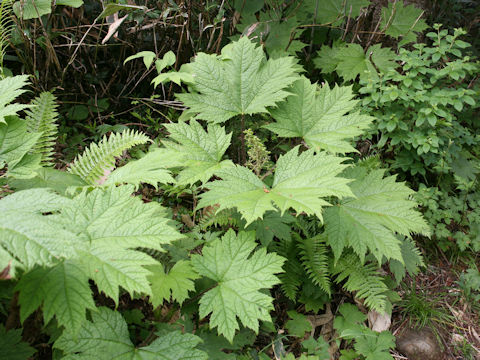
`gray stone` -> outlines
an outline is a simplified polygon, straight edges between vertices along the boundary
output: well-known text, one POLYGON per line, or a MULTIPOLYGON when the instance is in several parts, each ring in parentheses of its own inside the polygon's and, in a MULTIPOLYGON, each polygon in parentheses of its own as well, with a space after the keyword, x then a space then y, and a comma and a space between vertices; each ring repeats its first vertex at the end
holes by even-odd
POLYGON ((444 357, 444 352, 442 351, 434 333, 428 328, 424 328, 420 330, 409 329, 402 332, 397 338, 397 350, 409 358, 409 360, 442 360, 444 357))

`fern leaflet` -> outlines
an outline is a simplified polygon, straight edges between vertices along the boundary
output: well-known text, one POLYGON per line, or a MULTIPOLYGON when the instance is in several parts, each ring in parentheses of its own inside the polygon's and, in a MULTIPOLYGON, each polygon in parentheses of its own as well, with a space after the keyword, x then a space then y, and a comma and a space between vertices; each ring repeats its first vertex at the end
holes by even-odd
POLYGON ((57 134, 57 126, 56 122, 58 119, 57 105, 55 96, 49 92, 43 92, 31 102, 32 108, 26 111, 26 117, 25 119, 29 132, 40 133, 42 134, 31 151, 34 154, 41 154, 41 160, 40 164, 43 166, 53 165, 53 157, 57 134))
POLYGON ((15 2, 12 0, 3 0, 0 5, 0 78, 5 76, 3 66, 3 62, 8 44, 10 35, 14 28, 15 24, 13 20, 13 16, 12 5, 15 2))
POLYGON ((317 285, 328 294, 331 294, 329 273, 328 264, 329 259, 325 242, 324 236, 319 235, 317 236, 305 239, 298 239, 297 245, 300 249, 301 260, 305 270, 313 282, 313 283, 317 285))
POLYGON ((68 170, 72 173, 78 175, 88 183, 94 185, 110 171, 114 168, 115 161, 115 157, 120 156, 122 152, 138 144, 144 144, 150 141, 148 137, 142 133, 132 130, 127 130, 121 133, 112 133, 109 138, 105 136, 98 144, 92 143, 89 148, 86 148, 82 155, 79 155, 68 170))
POLYGON ((369 263, 363 264, 360 260, 357 255, 345 253, 332 268, 332 274, 336 276, 335 282, 340 283, 346 280, 343 286, 347 291, 356 292, 356 297, 360 299, 365 299, 365 303, 368 307, 381 313, 385 312, 387 298, 386 293, 389 289, 384 282, 382 277, 378 272, 378 266, 374 263, 369 263))
POLYGON ((278 276, 281 281, 281 287, 286 296, 291 300, 294 301, 297 295, 299 288, 302 283, 302 277, 304 273, 302 266, 299 260, 299 250, 294 239, 280 239, 275 244, 274 249, 278 254, 287 259, 283 267, 284 272, 278 275, 278 276))

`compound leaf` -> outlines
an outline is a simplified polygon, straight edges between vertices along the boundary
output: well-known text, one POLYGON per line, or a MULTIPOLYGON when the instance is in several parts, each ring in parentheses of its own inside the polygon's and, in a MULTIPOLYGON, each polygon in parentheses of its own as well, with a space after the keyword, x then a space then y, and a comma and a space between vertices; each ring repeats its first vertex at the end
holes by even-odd
POLYGON ((355 296, 360 299, 365 299, 365 304, 370 308, 380 313, 384 313, 387 305, 387 298, 386 294, 388 288, 378 270, 377 264, 371 263, 363 264, 355 254, 349 253, 342 256, 334 266, 332 270, 332 274, 337 276, 334 282, 340 283, 346 280, 343 286, 347 291, 356 292, 355 296))
POLYGON ((126 150, 138 144, 145 144, 151 140, 143 133, 132 130, 127 130, 120 133, 112 133, 107 139, 106 135, 98 144, 92 143, 89 147, 85 149, 83 153, 77 157, 71 165, 68 171, 79 176, 89 184, 95 185, 102 181, 104 176, 110 172, 114 168, 115 162, 115 157, 119 156, 126 150))

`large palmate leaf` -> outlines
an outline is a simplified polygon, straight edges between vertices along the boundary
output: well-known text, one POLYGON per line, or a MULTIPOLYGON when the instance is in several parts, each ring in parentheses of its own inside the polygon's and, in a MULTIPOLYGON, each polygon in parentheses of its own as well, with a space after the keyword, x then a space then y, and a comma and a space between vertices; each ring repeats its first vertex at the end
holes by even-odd
POLYGON ((238 166, 220 171, 216 174, 223 179, 205 184, 209 191, 202 194, 198 207, 204 207, 219 204, 217 211, 224 209, 236 207, 248 224, 263 216, 266 211, 279 209, 283 214, 288 208, 293 208, 298 214, 303 212, 307 214, 315 215, 322 220, 322 208, 330 204, 321 198, 333 196, 341 197, 353 195, 347 185, 349 180, 336 176, 347 166, 342 163, 344 159, 323 153, 315 154, 312 149, 299 154, 299 147, 295 147, 277 160, 275 175, 272 186, 268 186, 246 167, 238 166))
POLYGON ((49 266, 54 264, 57 258, 68 257, 74 254, 73 249, 74 245, 75 235, 66 230, 56 222, 49 217, 30 212, 18 211, 8 209, 1 212, 0 221, 0 244, 11 256, 17 259, 25 269, 30 269, 37 265, 42 265, 49 266))
POLYGON ((381 27, 385 29, 385 33, 395 38, 403 37, 402 43, 405 44, 416 40, 416 33, 419 33, 423 31, 428 27, 424 19, 421 18, 424 12, 420 9, 415 7, 413 4, 406 6, 404 5, 403 1, 398 1, 393 3, 389 3, 387 7, 382 7, 382 14, 381 27))
POLYGON ((19 297, 19 302, 21 305, 21 323, 43 303, 42 311, 46 325, 55 315, 59 323, 74 330, 78 330, 85 319, 86 309, 95 309, 95 306, 88 281, 88 277, 83 266, 76 261, 62 261, 49 268, 36 268, 24 275, 18 283, 17 288, 21 289, 19 297))
POLYGON ((402 254, 400 247, 400 242, 394 234, 398 233, 409 237, 411 233, 428 234, 428 227, 421 215, 415 208, 417 204, 408 198, 414 192, 403 183, 397 182, 395 176, 384 177, 384 170, 376 170, 366 175, 361 169, 357 168, 351 174, 355 181, 350 184, 354 197, 342 199, 338 205, 325 210, 325 227, 329 245, 333 248, 335 259, 339 259, 345 247, 351 247, 362 261, 368 249, 380 262, 384 256, 388 259, 397 259, 403 263, 402 254))
POLYGON ((28 75, 22 75, 20 76, 7 77, 0 80, 0 124, 5 122, 5 117, 8 116, 17 114, 17 112, 29 107, 29 105, 15 103, 14 105, 9 103, 28 90, 22 88, 28 84, 28 75))
POLYGON ((237 41, 223 48, 221 56, 211 55, 200 53, 196 56, 195 61, 189 65, 195 80, 192 93, 178 94, 177 97, 196 114, 196 118, 218 123, 223 122, 237 115, 260 113, 266 112, 268 107, 274 106, 278 102, 284 99, 289 93, 284 89, 297 79, 295 61, 292 57, 283 57, 266 60, 263 49, 258 47, 246 37, 242 37, 237 41))
POLYGON ((360 14, 361 9, 369 6, 370 2, 369 0, 305 0, 299 10, 304 15, 313 19, 314 14, 317 14, 316 23, 321 24, 328 24, 333 23, 337 24, 343 21, 348 17, 355 18, 360 14))
POLYGON ((99 289, 118 303, 120 286, 133 296, 134 292, 152 294, 147 276, 151 273, 144 267, 158 262, 137 248, 147 248, 162 250, 162 245, 182 237, 165 217, 165 210, 157 203, 144 204, 139 198, 132 197, 133 186, 112 187, 83 192, 70 200, 54 194, 46 189, 38 189, 21 191, 0 200, 0 245, 9 253, 15 256, 27 271, 18 284, 22 321, 42 304, 45 323, 55 316, 61 326, 77 331, 85 319, 86 309, 94 308, 89 281, 93 280, 99 289), (52 215, 41 215, 46 212, 52 215))
POLYGON ((179 174, 177 181, 179 185, 192 184, 198 181, 205 183, 219 170, 233 166, 233 163, 229 160, 221 160, 224 154, 230 144, 232 133, 226 134, 225 129, 215 124, 208 125, 206 132, 196 120, 191 120, 190 124, 182 123, 173 123, 164 125, 170 133, 169 138, 172 140, 164 140, 163 144, 167 147, 169 156, 180 157, 183 169, 179 174))
POLYGON ((351 43, 347 44, 338 42, 333 44, 331 48, 325 44, 318 53, 318 57, 314 61, 315 65, 322 70, 322 73, 330 73, 335 71, 347 81, 354 80, 359 76, 361 80, 378 79, 378 72, 385 73, 389 70, 396 67, 394 60, 396 56, 394 52, 389 48, 381 48, 380 44, 373 45, 365 51, 360 45, 351 43))
POLYGON ((192 264, 199 274, 208 277, 216 282, 217 286, 205 293, 200 300, 200 316, 205 317, 210 314, 210 327, 217 327, 218 333, 223 335, 231 342, 236 331, 240 328, 236 318, 238 317, 244 326, 252 329, 257 333, 259 328, 259 320, 271 321, 269 311, 273 309, 272 298, 259 290, 272 287, 280 281, 274 274, 282 272, 283 258, 273 253, 266 254, 266 249, 262 248, 251 254, 256 246, 254 232, 240 232, 237 236, 231 228, 222 238, 203 248, 203 255, 192 255, 192 264))
POLYGON ((153 202, 145 204, 138 198, 129 195, 134 191, 132 186, 110 187, 105 190, 101 189, 96 189, 89 193, 85 192, 75 197, 70 205, 62 210, 62 220, 71 231, 77 233, 84 242, 78 246, 81 261, 88 268, 89 276, 96 282, 99 289, 118 302, 118 289, 120 285, 132 295, 134 291, 150 293, 150 287, 147 279, 148 271, 142 266, 152 264, 153 259, 143 253, 132 250, 141 246, 162 251, 162 244, 167 244, 181 237, 177 230, 169 224, 169 220, 164 217, 164 211, 158 203, 153 202))
POLYGON ((54 347, 63 351, 65 355, 62 359, 69 360, 79 359, 118 360, 207 360, 207 354, 195 348, 202 340, 197 336, 190 334, 183 334, 179 331, 172 332, 159 336, 146 347, 135 347, 130 339, 127 324, 119 312, 102 307, 92 314, 92 321, 86 321, 77 335, 68 328, 63 332, 60 338, 55 342, 54 347))
POLYGON ((264 126, 282 137, 302 137, 308 145, 317 150, 323 149, 335 153, 343 153, 356 151, 346 139, 351 140, 362 133, 366 129, 374 118, 353 111, 358 101, 353 100, 353 92, 351 87, 340 87, 336 86, 331 90, 328 84, 318 88, 316 84, 311 84, 307 78, 303 77, 295 82, 291 90, 293 94, 275 108, 270 111, 276 122, 264 126))

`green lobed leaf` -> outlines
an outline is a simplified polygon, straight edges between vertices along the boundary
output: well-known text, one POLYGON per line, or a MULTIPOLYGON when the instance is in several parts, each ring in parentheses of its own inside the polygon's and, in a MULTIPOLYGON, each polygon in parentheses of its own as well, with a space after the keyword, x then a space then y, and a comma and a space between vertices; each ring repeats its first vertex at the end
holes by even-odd
POLYGON ((279 209, 282 214, 291 207, 299 214, 303 212, 309 215, 315 214, 322 221, 322 208, 329 205, 322 197, 336 196, 340 197, 353 195, 348 186, 348 180, 337 176, 347 165, 342 164, 344 159, 323 153, 315 154, 312 149, 299 154, 299 147, 297 146, 278 159, 272 186, 268 186, 247 168, 237 165, 231 168, 220 171, 216 174, 223 179, 210 182, 204 185, 210 190, 202 194, 198 206, 200 208, 219 204, 217 211, 224 209, 236 207, 246 221, 246 225, 262 217, 266 211, 279 209))
POLYGON ((386 73, 387 71, 396 67, 394 60, 396 57, 395 53, 389 48, 381 48, 381 44, 377 44, 370 47, 365 51, 359 44, 350 43, 348 44, 335 42, 330 49, 329 45, 324 45, 318 53, 318 57, 314 59, 315 65, 322 70, 322 73, 329 73, 336 71, 338 75, 343 77, 345 81, 350 81, 356 79, 358 75, 361 80, 367 81, 373 79, 378 79, 378 72, 386 73))
POLYGON ((42 304, 44 323, 47 324, 55 316, 59 325, 70 329, 74 332, 78 331, 85 320, 86 313, 86 309, 95 310, 95 304, 93 300, 87 275, 82 265, 75 261, 62 261, 49 268, 35 268, 22 276, 16 288, 20 291, 19 297, 20 311, 20 318, 22 322, 42 304))
POLYGON ((389 3, 387 7, 382 7, 381 28, 385 30, 385 34, 396 38, 403 37, 403 43, 408 43, 416 40, 416 33, 419 33, 423 31, 428 27, 424 19, 421 18, 424 12, 420 9, 414 6, 413 4, 405 6, 402 0, 393 3, 389 3))
POLYGON ((195 269, 199 274, 214 280, 217 284, 214 288, 205 293, 200 300, 200 316, 205 317, 210 314, 210 324, 212 328, 217 327, 218 333, 223 335, 231 342, 235 333, 239 328, 237 317, 243 325, 258 333, 259 327, 259 320, 271 321, 269 311, 273 309, 272 298, 259 290, 272 287, 280 281, 274 274, 282 272, 282 266, 284 259, 274 253, 267 253, 264 247, 252 253, 256 246, 254 232, 240 232, 237 236, 231 228, 224 236, 203 248, 202 255, 192 255, 192 263, 195 269))
POLYGON ((35 167, 28 166, 29 162, 25 160, 31 159, 28 154, 28 153, 34 146, 40 137, 40 134, 36 133, 27 133, 27 126, 26 122, 16 117, 8 117, 3 125, 0 121, 0 166, 3 166, 6 162, 9 170, 13 170, 16 166, 17 170, 23 166, 30 168, 32 174, 34 177, 34 170, 39 167, 39 164, 35 167), (24 163, 21 161, 25 158, 24 163))
POLYGON ((4 117, 9 116, 16 115, 18 111, 20 111, 29 107, 29 105, 14 103, 16 104, 9 104, 19 96, 26 92, 28 90, 23 89, 28 83, 28 75, 21 75, 19 76, 7 77, 0 80, 0 125, 6 122, 4 117))
POLYGON ((74 333, 68 327, 55 342, 54 347, 63 351, 65 355, 63 359, 70 360, 85 359, 112 360, 110 359, 123 360, 207 360, 207 354, 195 348, 202 340, 193 334, 182 334, 179 330, 163 335, 159 335, 150 345, 143 347, 135 347, 130 339, 127 325, 120 313, 101 306, 91 316, 93 321, 85 321, 78 334, 74 333))
POLYGON ((274 237, 280 239, 291 240, 291 223, 295 220, 290 214, 286 213, 282 215, 277 211, 270 211, 266 212, 262 219, 258 219, 248 226, 245 230, 249 231, 251 230, 255 231, 256 237, 260 242, 264 246, 268 246, 272 242, 274 237))
POLYGON ((71 204, 62 210, 62 220, 65 225, 70 227, 71 231, 80 234, 81 241, 76 250, 81 254, 80 259, 88 269, 89 276, 96 282, 100 290, 118 302, 118 287, 121 286, 131 294, 135 291, 150 294, 150 287, 147 277, 150 273, 142 265, 152 265, 156 263, 151 257, 134 249, 141 247, 163 251, 162 246, 182 237, 164 216, 163 208, 157 203, 153 202, 145 204, 138 198, 130 196, 133 191, 133 186, 123 186, 119 187, 98 188, 88 193, 84 192, 73 199, 71 204))
POLYGON ((190 262, 188 261, 180 260, 166 273, 162 264, 158 264, 146 267, 152 274, 148 276, 151 284, 152 294, 150 298, 155 309, 162 304, 164 300, 170 301, 170 298, 177 301, 181 304, 188 298, 188 293, 195 290, 195 286, 193 281, 199 278, 198 274, 194 271, 190 262))
POLYGON ((303 314, 297 313, 294 309, 286 312, 290 318, 286 323, 285 327, 288 331, 289 334, 297 337, 302 338, 306 335, 304 334, 312 330, 312 325, 310 321, 308 321, 307 316, 303 314))
POLYGON ((164 125, 170 134, 169 139, 162 142, 167 148, 166 155, 179 158, 184 169, 179 173, 177 180, 179 185, 184 185, 193 184, 199 181, 203 183, 207 182, 211 177, 219 171, 234 166, 230 160, 222 160, 223 156, 230 145, 232 133, 226 134, 225 129, 219 125, 213 124, 209 124, 206 132, 203 128, 201 124, 192 119, 189 124, 183 123, 173 123, 164 125))
POLYGON ((428 235, 429 228, 419 212, 414 208, 418 205, 408 197, 414 192, 403 183, 397 182, 395 176, 384 177, 384 170, 375 170, 366 175, 360 168, 352 170, 352 177, 356 180, 350 184, 354 197, 342 199, 338 205, 325 210, 325 229, 329 244, 334 252, 335 259, 339 259, 345 247, 351 247, 359 257, 363 260, 368 249, 376 258, 380 264, 384 256, 388 259, 396 259, 403 263, 402 255, 400 247, 400 241, 396 238, 395 233, 408 236, 412 233, 418 233, 428 235))
POLYGON ((354 347, 356 352, 364 356, 366 360, 391 360, 395 359, 390 355, 390 349, 395 348, 395 337, 388 331, 383 331, 380 333, 376 333, 370 330, 366 332, 371 336, 365 336, 357 338, 354 347))
POLYGON ((94 308, 88 279, 93 280, 101 291, 118 303, 119 286, 132 295, 136 293, 151 294, 151 288, 147 276, 152 273, 144 267, 158 262, 138 248, 162 250, 162 246, 182 237, 168 219, 164 217, 166 211, 157 203, 144 204, 141 199, 132 197, 133 186, 112 186, 83 192, 71 200, 56 196, 46 189, 21 191, 0 200, 0 209, 7 207, 0 217, 0 245, 22 263, 27 271, 18 284, 23 319, 43 304, 45 323, 55 316, 60 324, 74 331, 79 330, 87 308, 94 308), (33 198, 37 194, 41 204, 35 204, 33 198), (45 211, 54 211, 52 215, 41 215, 45 211), (30 209, 27 205, 32 201, 35 205, 30 209), (9 209, 9 204, 16 201, 16 205, 9 209), (40 269, 34 265, 44 265, 40 269))
POLYGON ((0 243, 3 248, 20 262, 25 269, 30 269, 37 265, 53 265, 56 259, 68 257, 73 255, 73 246, 75 240, 75 235, 66 230, 50 217, 37 214, 30 212, 16 211, 4 211, 0 217, 0 243))
POLYGON ((14 329, 7 331, 6 330, 3 324, 0 324, 0 359, 17 360, 24 360, 29 358, 37 351, 26 343, 22 341, 22 329, 14 329))
POLYGON ((258 47, 246 37, 242 37, 237 41, 232 43, 223 48, 221 56, 199 53, 196 57, 194 62, 190 64, 192 74, 195 80, 192 93, 177 94, 178 99, 190 108, 190 112, 197 113, 196 118, 218 123, 224 122, 237 115, 242 115, 267 112, 267 107, 274 106, 288 95, 286 88, 297 79, 294 59, 290 57, 284 57, 266 60, 262 47, 258 47))
POLYGON ((328 84, 318 88, 316 84, 311 84, 307 78, 303 77, 294 83, 291 89, 292 95, 270 112, 276 122, 263 126, 282 137, 302 137, 308 145, 317 150, 325 150, 335 153, 358 152, 350 143, 353 138, 361 134, 372 122, 373 118, 366 115, 360 115, 358 111, 354 112, 357 102, 353 98, 352 87, 335 87, 331 90, 328 84))

